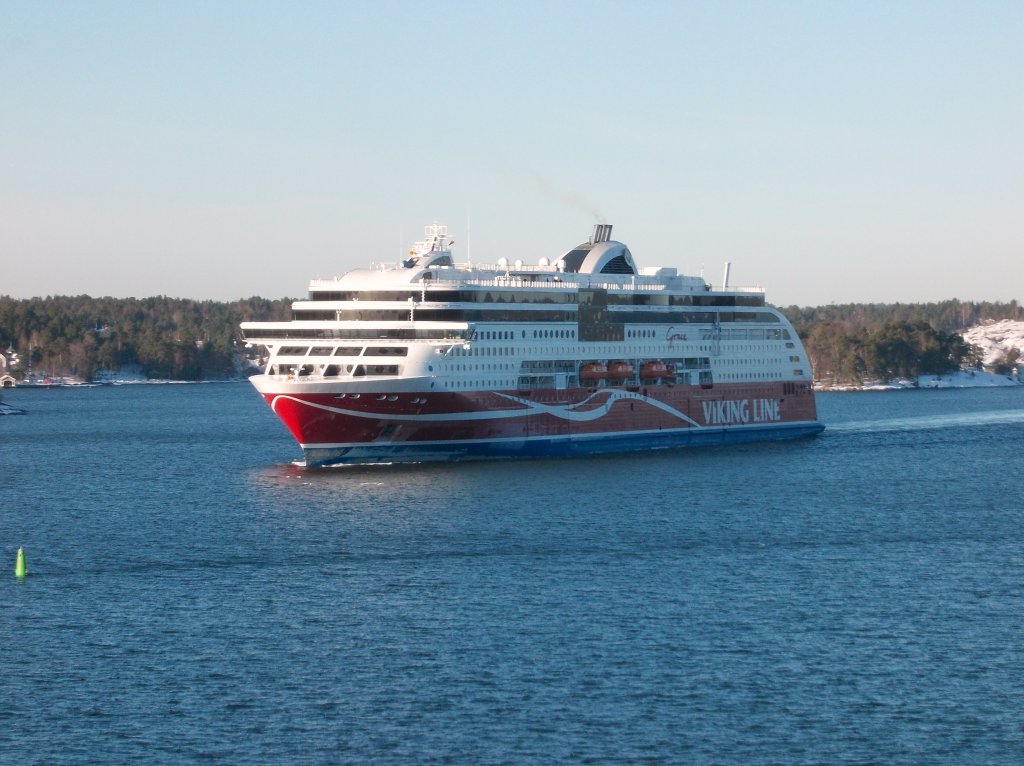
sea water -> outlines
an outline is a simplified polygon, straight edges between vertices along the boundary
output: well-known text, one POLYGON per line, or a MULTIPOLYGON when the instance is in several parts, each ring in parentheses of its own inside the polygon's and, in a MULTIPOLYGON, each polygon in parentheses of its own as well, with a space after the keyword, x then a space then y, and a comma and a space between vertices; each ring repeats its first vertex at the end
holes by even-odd
POLYGON ((0 763, 16 764, 369 763, 378 764, 779 763, 1010 764, 1024 761, 1024 388, 819 395, 824 435, 796 442, 579 459, 305 470, 291 463, 302 456, 283 427, 247 384, 106 387, 8 392, 6 400, 29 413, 0 420, 0 763), (14 578, 16 550, 24 546, 30 575, 14 578))

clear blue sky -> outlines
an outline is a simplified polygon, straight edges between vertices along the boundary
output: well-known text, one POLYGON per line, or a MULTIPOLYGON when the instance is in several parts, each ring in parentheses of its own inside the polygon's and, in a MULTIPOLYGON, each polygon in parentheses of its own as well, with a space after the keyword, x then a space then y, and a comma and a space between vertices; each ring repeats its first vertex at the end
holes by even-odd
POLYGON ((216 298, 301 296, 312 276, 331 276, 376 260, 394 260, 432 219, 447 222, 464 256, 468 219, 473 261, 554 256, 588 237, 593 222, 608 222, 642 265, 670 265, 720 281, 724 261, 732 261, 733 284, 763 284, 773 304, 1024 299, 1024 3, 1020 2, 340 2, 0 2, 0 293, 18 297, 53 294, 216 298))

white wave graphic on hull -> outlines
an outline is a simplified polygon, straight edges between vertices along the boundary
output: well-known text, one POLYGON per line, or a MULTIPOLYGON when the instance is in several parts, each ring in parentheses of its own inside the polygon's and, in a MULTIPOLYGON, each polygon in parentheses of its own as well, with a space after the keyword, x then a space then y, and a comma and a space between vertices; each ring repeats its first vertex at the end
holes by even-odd
POLYGON ((582 407, 598 396, 605 392, 594 393, 578 404, 563 406, 546 405, 526 400, 506 394, 497 394, 512 401, 526 405, 534 410, 567 420, 578 421, 586 421, 595 419, 607 413, 615 401, 626 399, 633 401, 642 401, 696 427, 703 427, 695 421, 676 409, 655 399, 637 394, 612 391, 607 393, 609 399, 599 408, 585 412, 575 412, 574 408, 582 407), (589 416, 595 412, 601 413, 593 418, 589 416))
POLYGON ((297 397, 283 394, 275 396, 270 406, 275 413, 277 404, 280 400, 289 400, 309 407, 352 417, 377 420, 395 421, 436 422, 496 420, 543 414, 574 422, 587 422, 597 420, 606 415, 617 400, 641 401, 657 408, 696 428, 704 428, 699 423, 671 406, 651 398, 637 394, 615 391, 606 391, 593 394, 577 404, 565 405, 551 405, 534 402, 507 394, 495 394, 523 406, 522 408, 508 410, 454 413, 408 414, 368 413, 304 400, 297 397), (601 395, 607 397, 601 405, 584 411, 579 410, 601 395))

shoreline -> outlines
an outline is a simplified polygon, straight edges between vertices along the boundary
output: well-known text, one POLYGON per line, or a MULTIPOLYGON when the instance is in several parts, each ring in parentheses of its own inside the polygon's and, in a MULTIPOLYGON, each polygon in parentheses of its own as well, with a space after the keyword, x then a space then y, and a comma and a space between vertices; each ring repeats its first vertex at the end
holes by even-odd
POLYGON ((893 381, 872 381, 858 385, 828 384, 816 381, 813 386, 815 393, 844 392, 862 392, 919 390, 1020 387, 1024 382, 1012 375, 1000 375, 979 370, 968 370, 940 375, 922 375, 914 379, 900 379, 893 381))
POLYGON ((242 383, 247 382, 247 378, 234 378, 230 379, 188 380, 156 379, 92 382, 72 382, 55 380, 48 383, 41 382, 27 383, 20 383, 3 390, 10 391, 16 391, 58 389, 103 388, 142 385, 196 385, 219 384, 242 383))

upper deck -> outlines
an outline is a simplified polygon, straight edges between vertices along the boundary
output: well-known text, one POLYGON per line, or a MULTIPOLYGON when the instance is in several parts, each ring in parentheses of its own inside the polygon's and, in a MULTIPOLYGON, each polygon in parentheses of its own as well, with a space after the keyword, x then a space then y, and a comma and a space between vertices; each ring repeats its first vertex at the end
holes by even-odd
POLYGON ((715 289, 701 277, 681 275, 676 268, 657 267, 638 269, 629 250, 624 244, 610 239, 611 225, 597 224, 590 240, 575 247, 553 261, 543 256, 530 265, 518 258, 511 262, 503 257, 493 264, 454 261, 446 227, 435 223, 427 228, 427 238, 414 246, 407 259, 399 263, 380 263, 330 279, 310 280, 308 302, 385 301, 480 302, 480 294, 492 294, 496 302, 577 302, 560 297, 585 289, 606 291, 613 294, 656 293, 679 295, 698 295, 705 294, 743 296, 737 301, 704 305, 764 305, 764 290, 759 287, 728 287, 726 276, 720 289, 715 289), (534 294, 540 296, 536 301, 514 299, 519 295, 534 294))

